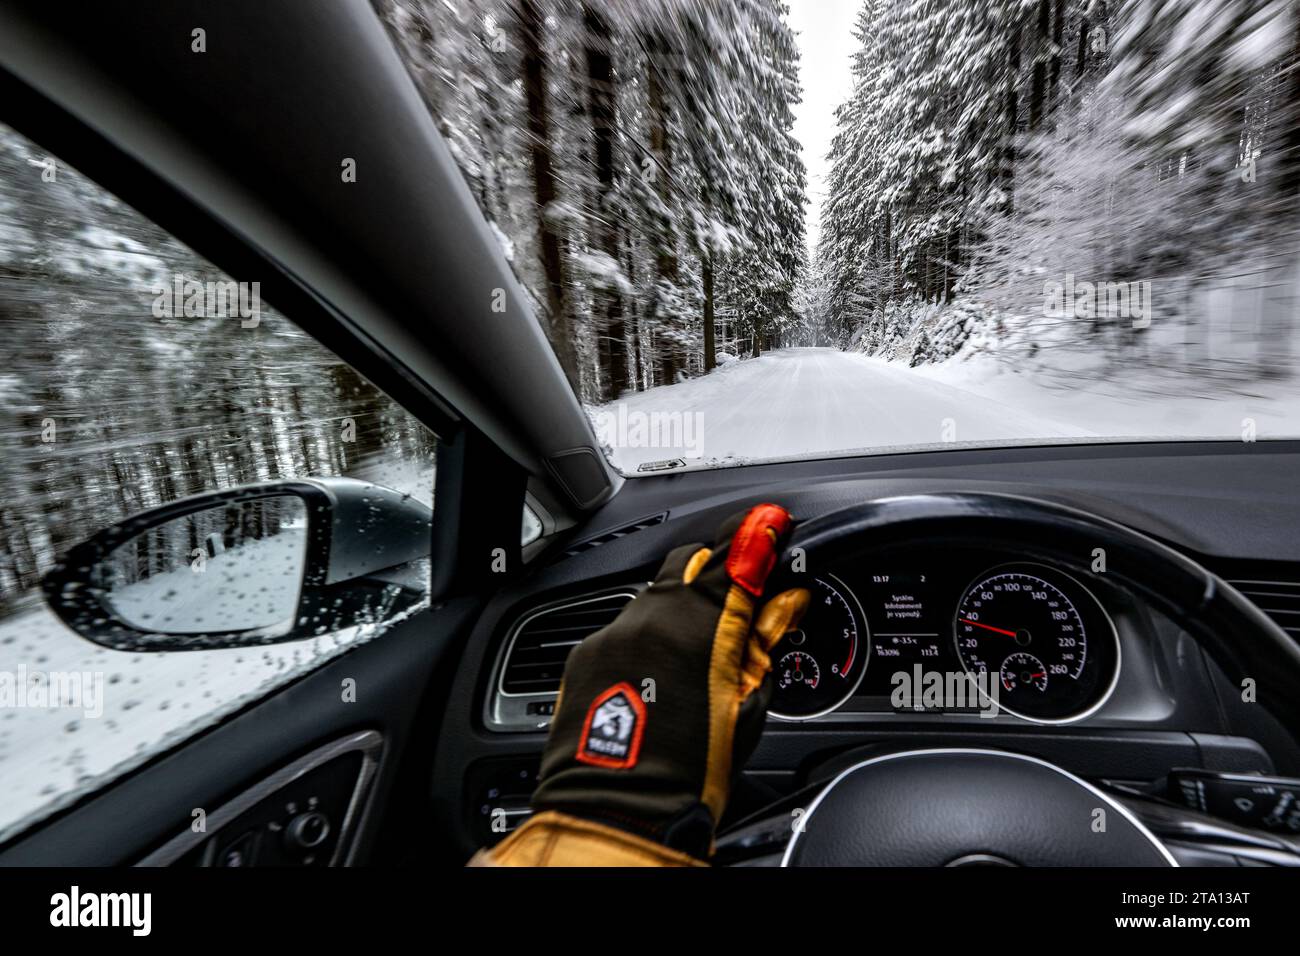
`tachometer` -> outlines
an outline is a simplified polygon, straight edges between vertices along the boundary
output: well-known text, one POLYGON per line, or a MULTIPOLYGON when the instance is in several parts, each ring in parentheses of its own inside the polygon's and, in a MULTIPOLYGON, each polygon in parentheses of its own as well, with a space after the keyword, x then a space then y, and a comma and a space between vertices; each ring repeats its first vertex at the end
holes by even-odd
POLYGON ((1001 709, 1030 720, 1055 724, 1080 719, 1098 708, 1113 688, 1118 672, 1118 641, 1108 616, 1090 592, 1070 576, 1040 565, 1011 565, 987 571, 968 588, 961 599, 954 622, 957 653, 965 670, 981 681, 981 690, 996 698, 1001 709))
POLYGON ((787 634, 772 651, 774 691, 769 713, 779 718, 800 720, 820 716, 839 707, 854 693, 865 671, 870 652, 868 631, 857 600, 840 580, 830 575, 813 578, 810 588, 811 599, 800 628, 787 634))

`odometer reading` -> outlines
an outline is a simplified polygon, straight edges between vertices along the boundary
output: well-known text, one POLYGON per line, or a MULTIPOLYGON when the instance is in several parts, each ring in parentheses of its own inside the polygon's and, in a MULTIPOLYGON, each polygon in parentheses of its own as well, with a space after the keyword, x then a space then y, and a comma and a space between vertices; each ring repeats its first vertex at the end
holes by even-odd
MULTIPOLYGON (((1099 606, 1079 605, 1096 600, 1070 577, 1048 568, 1011 566, 989 572, 966 589, 958 608, 954 623, 957 654, 967 672, 987 680, 997 694, 999 706, 1011 713, 1034 720, 1061 721, 1076 719, 1100 702, 1098 692, 1103 669, 1090 655, 1090 621, 1110 624, 1099 606)), ((1112 641, 1113 633, 1095 635, 1098 644, 1112 641)))

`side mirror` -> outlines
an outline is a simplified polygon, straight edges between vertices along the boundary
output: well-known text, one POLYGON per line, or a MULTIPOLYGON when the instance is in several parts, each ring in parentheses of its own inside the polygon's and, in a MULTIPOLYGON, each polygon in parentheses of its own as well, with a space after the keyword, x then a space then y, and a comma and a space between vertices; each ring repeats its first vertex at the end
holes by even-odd
POLYGON ((42 582, 47 604, 69 627, 92 642, 115 650, 168 652, 254 646, 294 640, 387 623, 423 605, 429 592, 432 509, 404 494, 360 480, 333 478, 270 482, 187 498, 132 516, 71 549, 42 582))

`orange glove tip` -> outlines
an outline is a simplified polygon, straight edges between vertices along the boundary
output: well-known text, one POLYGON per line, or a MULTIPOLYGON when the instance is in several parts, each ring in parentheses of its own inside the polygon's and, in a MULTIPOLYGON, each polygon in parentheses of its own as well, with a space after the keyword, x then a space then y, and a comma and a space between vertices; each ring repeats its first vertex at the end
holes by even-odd
POLYGON ((726 563, 727 572, 734 582, 755 597, 760 597, 767 578, 774 566, 777 558, 777 544, 793 525, 792 516, 779 505, 766 503, 755 506, 748 512, 732 540, 726 563))

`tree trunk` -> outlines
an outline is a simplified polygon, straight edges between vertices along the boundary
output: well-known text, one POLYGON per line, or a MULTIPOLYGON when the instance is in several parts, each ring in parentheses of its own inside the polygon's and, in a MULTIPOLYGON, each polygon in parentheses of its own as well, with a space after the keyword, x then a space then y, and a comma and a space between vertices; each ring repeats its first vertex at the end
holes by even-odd
POLYGON ((704 299, 703 322, 704 372, 714 370, 716 363, 714 278, 712 256, 707 253, 702 259, 702 282, 704 299))
POLYGON ((1082 80, 1087 64, 1087 52, 1089 39, 1090 21, 1086 14, 1081 18, 1076 57, 1075 82, 1076 86, 1082 80))
POLYGON ((1295 233, 1294 212, 1300 199, 1300 17, 1293 25, 1293 45, 1290 71, 1286 85, 1280 125, 1282 132, 1278 146, 1279 168, 1276 180, 1278 199, 1274 207, 1282 213, 1278 232, 1289 251, 1281 257, 1281 265, 1274 270, 1273 291, 1266 298, 1263 319, 1263 334, 1260 338, 1261 372, 1268 377, 1281 377, 1290 374, 1294 315, 1297 291, 1300 287, 1300 270, 1297 266, 1293 243, 1288 241, 1295 233))
POLYGON ((896 245, 893 234, 892 209, 887 209, 884 224, 884 242, 885 246, 884 259, 886 265, 888 282, 887 295, 882 303, 882 310, 888 303, 897 299, 901 291, 897 261, 896 245))
MULTIPOLYGON (((631 382, 633 390, 640 391, 644 386, 643 371, 644 367, 641 317, 636 297, 632 297, 626 304, 628 308, 627 322, 625 322, 626 334, 631 346, 631 382)), ((632 242, 625 242, 622 251, 624 270, 631 288, 637 288, 636 254, 632 242)))
MULTIPOLYGON (((656 34, 649 43, 648 98, 652 124, 650 142, 651 152, 654 159, 654 183, 664 211, 658 224, 655 261, 659 290, 652 317, 661 329, 670 333, 675 323, 673 316, 663 318, 662 293, 663 287, 676 285, 679 269, 676 251, 676 239, 672 222, 666 219, 672 200, 669 178, 672 167, 672 151, 668 128, 669 121, 663 70, 671 54, 662 38, 656 34)), ((678 345, 673 334, 656 335, 661 380, 665 385, 674 383, 679 366, 678 345)))
POLYGON ((1280 126, 1283 131, 1277 152, 1279 163, 1277 186, 1281 202, 1277 208, 1283 212, 1286 225, 1294 227, 1295 200, 1300 196, 1300 18, 1297 18, 1294 27, 1292 56, 1280 126))
POLYGON ((519 15, 522 36, 524 84, 539 240, 545 277, 545 288, 552 343, 561 366, 576 391, 580 381, 572 320, 568 310, 568 299, 561 237, 550 219, 551 206, 559 196, 552 165, 551 127, 546 86, 546 64, 543 42, 544 17, 535 0, 520 0, 519 15))
POLYGON ((1050 59, 1049 80, 1049 111, 1054 111, 1057 106, 1058 88, 1061 69, 1065 19, 1064 0, 1054 0, 1052 15, 1052 47, 1050 59))
POLYGON ((1029 112, 1029 129, 1036 132, 1041 124, 1045 110, 1048 64, 1047 60, 1050 40, 1050 10, 1048 0, 1039 0, 1037 33, 1033 63, 1029 112))
POLYGON ((1006 67, 1005 114, 1005 133, 1003 183, 1003 191, 1006 197, 1006 206, 1008 210, 1014 208, 1014 169, 1016 156, 1015 147, 1015 137, 1017 132, 1019 103, 1017 85, 1019 80, 1020 64, 1020 47, 1019 24, 1013 24, 1006 67))
MULTIPOLYGON (((596 230, 599 247, 613 262, 618 263, 620 244, 617 224, 621 218, 614 207, 614 128, 616 124, 616 93, 613 82, 609 25, 598 11, 588 4, 583 10, 586 33, 585 53, 588 79, 589 110, 591 117, 595 167, 599 193, 596 230)), ((622 294, 617 288, 603 290, 599 297, 604 332, 603 347, 599 352, 604 368, 602 377, 605 401, 614 401, 629 388, 625 315, 622 294)))

